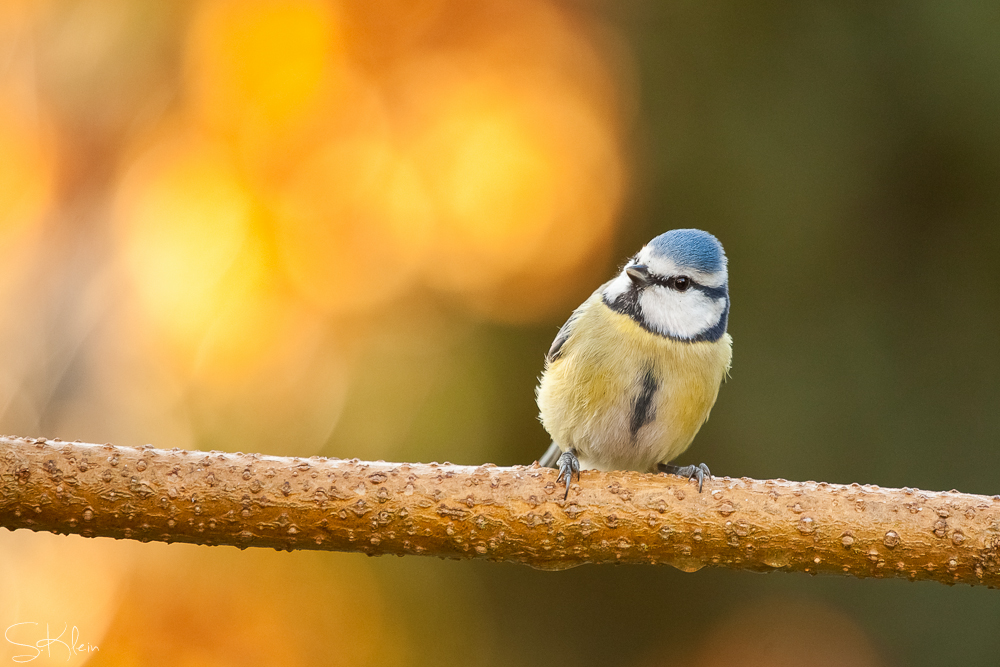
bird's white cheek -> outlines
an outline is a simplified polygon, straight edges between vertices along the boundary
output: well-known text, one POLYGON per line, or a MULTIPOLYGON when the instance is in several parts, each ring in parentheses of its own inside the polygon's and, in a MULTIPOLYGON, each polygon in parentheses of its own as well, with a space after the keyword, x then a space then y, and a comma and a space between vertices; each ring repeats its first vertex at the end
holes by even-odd
POLYGON ((624 271, 611 282, 604 291, 604 296, 611 302, 615 301, 617 298, 628 291, 632 285, 632 281, 624 271))
POLYGON ((726 306, 726 299, 713 299, 698 291, 679 292, 660 287, 644 289, 639 300, 643 316, 651 328, 677 338, 693 338, 718 324, 726 306))

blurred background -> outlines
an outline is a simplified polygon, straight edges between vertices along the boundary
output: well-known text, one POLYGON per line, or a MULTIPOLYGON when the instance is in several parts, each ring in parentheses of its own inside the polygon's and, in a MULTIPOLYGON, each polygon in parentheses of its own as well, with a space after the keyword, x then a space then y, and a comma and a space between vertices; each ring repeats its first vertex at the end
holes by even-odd
MULTIPOLYGON (((569 312, 648 239, 672 227, 700 227, 719 236, 730 257, 734 367, 711 418, 683 463, 706 461, 717 474, 999 493, 1000 425, 1000 11, 994 3, 823 4, 530 0, 214 0, 150 3, 127 0, 3 0, 0 11, 0 432, 90 442, 408 461, 530 463, 549 443, 537 420, 533 391, 546 349, 569 312)), ((72 665, 170 665, 890 665, 991 664, 1000 649, 997 592, 935 584, 653 567, 583 567, 555 574, 507 564, 146 544, 0 530, 0 628, 24 622, 10 638, 28 643, 67 624, 100 652, 70 656, 72 665)), ((6 641, 0 649, 3 662, 26 652, 6 641)))

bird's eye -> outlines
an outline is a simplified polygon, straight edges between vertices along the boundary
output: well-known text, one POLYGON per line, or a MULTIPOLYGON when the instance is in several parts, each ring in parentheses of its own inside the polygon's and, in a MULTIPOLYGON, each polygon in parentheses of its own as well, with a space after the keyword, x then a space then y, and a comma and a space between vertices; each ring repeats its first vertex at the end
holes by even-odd
POLYGON ((691 280, 686 276, 679 276, 674 279, 673 284, 674 288, 678 291, 683 292, 689 288, 691 284, 691 280))

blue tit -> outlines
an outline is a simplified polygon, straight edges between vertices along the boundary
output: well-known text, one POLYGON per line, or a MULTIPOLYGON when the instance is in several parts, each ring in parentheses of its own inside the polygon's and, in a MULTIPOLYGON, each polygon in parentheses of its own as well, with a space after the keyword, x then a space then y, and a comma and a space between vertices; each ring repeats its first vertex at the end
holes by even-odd
POLYGON ((730 305, 726 256, 719 241, 711 234, 697 229, 676 229, 657 236, 628 261, 617 276, 600 287, 568 318, 549 349, 537 393, 541 421, 553 442, 539 463, 560 469, 557 481, 565 479, 567 498, 573 474, 581 469, 660 471, 697 479, 699 491, 709 470, 706 465, 678 467, 669 462, 686 450, 708 417, 732 362, 732 339, 726 331, 730 305))

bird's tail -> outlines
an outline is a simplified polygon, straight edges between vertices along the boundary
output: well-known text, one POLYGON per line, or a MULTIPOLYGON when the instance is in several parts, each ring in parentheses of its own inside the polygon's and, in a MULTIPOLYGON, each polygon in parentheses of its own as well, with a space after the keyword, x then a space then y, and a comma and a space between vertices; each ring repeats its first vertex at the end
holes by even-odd
POLYGON ((539 465, 543 467, 552 468, 557 468, 556 462, 562 452, 558 445, 553 442, 539 459, 539 465))

